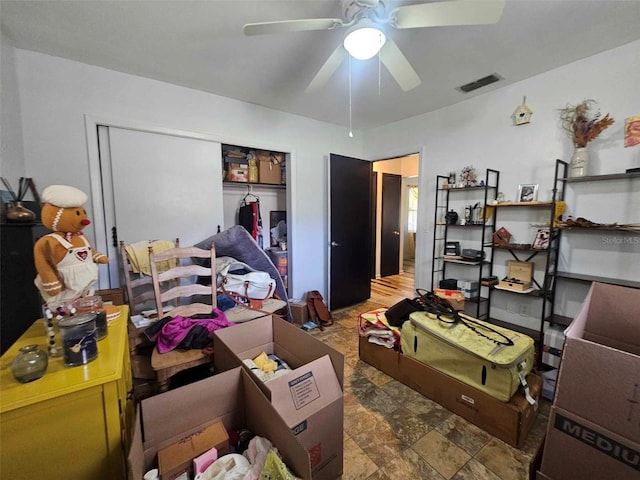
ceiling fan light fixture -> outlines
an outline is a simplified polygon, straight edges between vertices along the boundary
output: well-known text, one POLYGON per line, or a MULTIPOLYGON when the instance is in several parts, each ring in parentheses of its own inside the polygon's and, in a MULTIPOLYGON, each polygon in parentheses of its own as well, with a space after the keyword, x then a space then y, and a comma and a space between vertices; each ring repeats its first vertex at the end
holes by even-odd
POLYGON ((364 25, 366 26, 359 26, 348 33, 344 40, 344 47, 353 58, 360 60, 367 60, 377 55, 386 42, 386 36, 382 30, 374 26, 364 25))

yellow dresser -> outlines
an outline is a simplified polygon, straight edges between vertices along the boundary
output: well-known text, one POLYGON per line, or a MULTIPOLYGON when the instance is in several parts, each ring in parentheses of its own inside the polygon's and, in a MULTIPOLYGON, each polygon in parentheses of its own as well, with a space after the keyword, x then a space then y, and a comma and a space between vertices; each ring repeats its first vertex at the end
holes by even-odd
POLYGON ((50 358, 46 375, 30 383, 22 384, 15 380, 11 372, 11 363, 21 347, 30 344, 38 344, 41 349, 46 350, 46 341, 43 320, 36 321, 0 359, 0 476, 4 479, 118 480, 126 478, 125 453, 128 449, 129 433, 133 418, 132 382, 127 331, 128 307, 120 306, 121 315, 109 325, 109 332, 106 338, 98 342, 98 357, 85 366, 64 367, 62 357, 50 358))

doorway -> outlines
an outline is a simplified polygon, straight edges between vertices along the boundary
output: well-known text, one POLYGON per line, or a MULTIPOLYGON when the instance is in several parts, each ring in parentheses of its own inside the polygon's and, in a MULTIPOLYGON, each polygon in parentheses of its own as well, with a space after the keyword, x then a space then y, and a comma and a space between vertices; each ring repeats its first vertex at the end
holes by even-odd
POLYGON ((419 159, 419 154, 412 154, 373 162, 373 170, 380 178, 377 184, 378 192, 374 205, 376 210, 375 214, 374 233, 375 242, 373 255, 374 261, 375 279, 404 272, 405 264, 413 271, 415 260, 416 227, 418 218, 417 207, 419 159), (394 226, 385 228, 385 224, 394 226))

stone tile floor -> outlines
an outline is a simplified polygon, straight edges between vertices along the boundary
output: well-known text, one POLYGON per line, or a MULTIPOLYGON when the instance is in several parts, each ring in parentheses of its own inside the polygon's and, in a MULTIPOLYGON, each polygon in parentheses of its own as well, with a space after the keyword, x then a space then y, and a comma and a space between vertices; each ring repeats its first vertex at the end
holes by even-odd
POLYGON ((543 442, 551 403, 542 399, 536 421, 521 450, 514 448, 362 361, 358 358, 358 314, 381 307, 379 302, 370 300, 348 308, 333 312, 334 324, 321 331, 315 328, 310 333, 345 355, 344 416, 344 480, 420 479, 435 480, 525 480, 536 477, 534 463, 543 442))

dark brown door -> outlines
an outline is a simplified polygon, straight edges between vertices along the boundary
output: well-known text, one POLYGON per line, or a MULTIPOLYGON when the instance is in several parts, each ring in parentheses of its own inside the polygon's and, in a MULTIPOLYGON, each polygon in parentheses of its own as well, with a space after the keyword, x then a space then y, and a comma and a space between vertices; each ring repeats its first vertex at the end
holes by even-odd
POLYGON ((329 309, 333 310, 353 305, 370 298, 371 244, 371 186, 372 166, 371 162, 358 159, 330 154, 330 204, 329 301, 329 309))
POLYGON ((381 277, 399 274, 400 268, 400 223, 401 213, 400 209, 402 177, 398 175, 383 173, 382 184, 382 202, 381 245, 380 273, 381 277))
POLYGON ((377 172, 372 171, 371 192, 371 210, 370 214, 371 218, 371 250, 370 254, 371 258, 370 262, 370 279, 376 279, 376 237, 375 233, 377 230, 377 217, 376 213, 377 195, 378 188, 377 187, 377 172))

